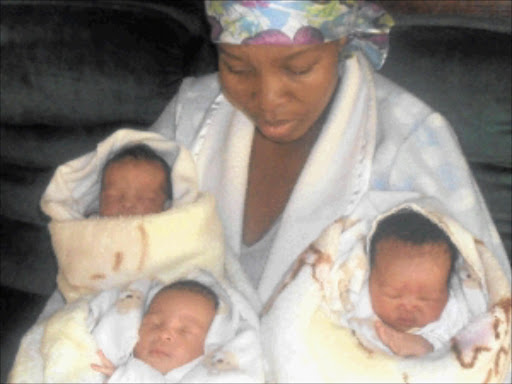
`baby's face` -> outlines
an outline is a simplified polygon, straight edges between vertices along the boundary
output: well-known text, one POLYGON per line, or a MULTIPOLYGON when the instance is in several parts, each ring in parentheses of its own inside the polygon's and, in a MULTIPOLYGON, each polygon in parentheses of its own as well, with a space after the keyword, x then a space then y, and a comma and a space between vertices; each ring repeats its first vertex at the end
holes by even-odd
POLYGON ((109 165, 104 173, 100 200, 100 216, 118 216, 141 215, 162 212, 167 198, 166 191, 167 176, 162 165, 155 161, 127 158, 109 165))
POLYGON ((164 374, 195 359, 204 353, 204 345, 208 330, 215 315, 215 307, 212 301, 198 293, 181 290, 164 290, 156 295, 152 302, 148 311, 144 317, 139 332, 139 339, 134 350, 135 357, 143 361, 164 374))
POLYGON ((419 245, 409 243, 393 238, 381 240, 376 246, 375 263, 370 274, 369 286, 373 309, 382 321, 397 330, 404 332, 412 328, 421 327, 438 319, 442 312, 448 300, 448 288, 447 284, 450 267, 450 255, 448 245, 441 243, 434 243, 419 245))

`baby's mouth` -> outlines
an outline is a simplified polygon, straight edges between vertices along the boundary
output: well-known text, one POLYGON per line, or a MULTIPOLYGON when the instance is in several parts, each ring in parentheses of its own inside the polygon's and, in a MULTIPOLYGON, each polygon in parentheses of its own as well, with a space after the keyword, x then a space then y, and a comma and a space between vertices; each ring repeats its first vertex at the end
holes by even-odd
POLYGON ((171 355, 164 350, 159 348, 155 348, 151 350, 150 349, 149 353, 151 356, 158 357, 171 357, 169 356, 171 355))
POLYGON ((415 326, 415 322, 413 318, 409 318, 409 317, 407 318, 398 318, 396 321, 397 324, 403 329, 407 329, 411 328, 415 326))

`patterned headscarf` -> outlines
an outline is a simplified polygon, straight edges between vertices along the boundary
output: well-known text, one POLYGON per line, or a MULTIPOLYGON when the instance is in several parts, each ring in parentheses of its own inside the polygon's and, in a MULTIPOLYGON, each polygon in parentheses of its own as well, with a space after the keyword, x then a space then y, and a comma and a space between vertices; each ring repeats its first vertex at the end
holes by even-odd
POLYGON ((324 43, 348 36, 348 42, 345 49, 349 51, 361 50, 377 70, 382 66, 387 55, 389 32, 395 21, 377 4, 355 0, 323 0, 318 1, 268 0, 243 1, 239 0, 205 0, 208 19, 211 26, 211 38, 214 43, 245 44, 288 45, 324 43))

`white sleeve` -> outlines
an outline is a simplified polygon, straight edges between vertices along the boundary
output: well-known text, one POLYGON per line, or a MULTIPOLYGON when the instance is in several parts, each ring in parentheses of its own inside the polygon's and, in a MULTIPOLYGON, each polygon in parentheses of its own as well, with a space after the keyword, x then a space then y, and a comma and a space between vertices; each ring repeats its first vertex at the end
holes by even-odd
POLYGON ((470 322, 470 312, 462 296, 451 291, 450 293, 449 299, 439 319, 429 324, 415 332, 415 334, 422 336, 433 346, 435 352, 444 350, 450 346, 450 339, 454 336, 465 326, 470 322))
POLYGON ((132 357, 124 364, 119 366, 114 373, 106 383, 166 383, 165 377, 158 371, 142 361, 132 357))

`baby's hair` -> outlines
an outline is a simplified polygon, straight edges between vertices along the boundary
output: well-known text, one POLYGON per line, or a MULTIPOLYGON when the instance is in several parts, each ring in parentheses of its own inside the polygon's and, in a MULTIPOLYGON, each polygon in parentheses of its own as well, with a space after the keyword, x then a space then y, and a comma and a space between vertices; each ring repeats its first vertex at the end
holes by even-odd
POLYGON ((102 185, 105 172, 109 166, 128 158, 136 160, 149 161, 157 162, 163 167, 166 177, 166 190, 165 192, 169 200, 172 200, 172 187, 170 175, 171 169, 168 163, 150 147, 145 144, 138 144, 123 148, 108 160, 103 167, 102 172, 102 185))
POLYGON ((450 271, 449 276, 451 276, 458 253, 457 249, 447 234, 437 225, 423 215, 410 208, 404 208, 390 215, 379 222, 370 241, 370 266, 374 265, 376 249, 379 242, 383 240, 392 238, 416 245, 421 245, 431 243, 443 243, 447 245, 449 250, 451 262, 450 263, 450 271))
POLYGON ((172 283, 168 285, 163 287, 157 294, 164 291, 173 290, 182 291, 186 291, 199 294, 205 298, 211 301, 214 305, 215 310, 217 310, 219 305, 219 299, 216 293, 212 289, 205 285, 197 281, 188 279, 186 280, 179 280, 172 283))

